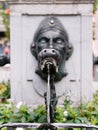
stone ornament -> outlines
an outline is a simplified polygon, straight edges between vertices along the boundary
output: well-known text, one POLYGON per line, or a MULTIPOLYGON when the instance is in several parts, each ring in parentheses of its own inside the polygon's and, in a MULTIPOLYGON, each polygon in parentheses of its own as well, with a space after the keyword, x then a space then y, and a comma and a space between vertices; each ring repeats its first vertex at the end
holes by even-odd
POLYGON ((38 66, 36 70, 36 72, 42 79, 47 80, 47 65, 50 64, 51 64, 50 73, 52 75, 54 75, 54 79, 55 81, 59 81, 64 77, 68 74, 67 73, 65 69, 65 64, 68 59, 69 59, 72 54, 73 50, 73 46, 69 43, 69 40, 67 32, 64 28, 64 27, 60 21, 55 17, 49 17, 51 16, 47 17, 42 21, 38 27, 38 28, 35 33, 32 44, 31 45, 31 52, 35 57, 38 61, 38 66))

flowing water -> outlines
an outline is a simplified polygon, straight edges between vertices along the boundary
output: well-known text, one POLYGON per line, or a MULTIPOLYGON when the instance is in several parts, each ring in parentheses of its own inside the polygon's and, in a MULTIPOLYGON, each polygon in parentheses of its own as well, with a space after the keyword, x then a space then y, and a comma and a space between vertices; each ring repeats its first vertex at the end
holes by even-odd
POLYGON ((47 122, 50 123, 50 99, 51 101, 50 96, 50 65, 48 65, 48 78, 47 91, 47 122))

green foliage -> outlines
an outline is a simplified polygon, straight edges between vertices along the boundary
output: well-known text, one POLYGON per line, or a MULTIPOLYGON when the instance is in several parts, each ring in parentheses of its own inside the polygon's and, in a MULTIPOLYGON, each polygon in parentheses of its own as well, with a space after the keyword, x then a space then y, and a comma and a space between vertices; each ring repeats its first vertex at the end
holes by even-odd
POLYGON ((2 10, 2 4, 0 2, 0 10, 2 10))
POLYGON ((90 123, 96 125, 98 125, 98 91, 96 91, 96 92, 93 96, 93 101, 89 102, 88 102, 85 104, 80 104, 80 105, 76 107, 74 106, 68 105, 66 109, 66 104, 64 107, 68 114, 67 115, 65 118, 65 122, 78 123, 90 123))
POLYGON ((20 108, 18 108, 14 106, 14 110, 13 115, 11 121, 12 122, 22 122, 20 123, 32 122, 33 120, 32 119, 32 115, 33 117, 31 110, 30 112, 30 108, 25 105, 21 105, 20 108))
POLYGON ((45 107, 43 106, 38 106, 38 108, 33 110, 32 108, 22 104, 21 106, 20 104, 20 107, 15 106, 13 103, 10 103, 6 104, 0 104, 0 124, 11 122, 14 123, 20 123, 18 122, 22 123, 33 122, 37 122, 41 123, 42 122, 46 122, 46 114, 45 107))
POLYGON ((21 105, 20 108, 18 108, 14 105, 11 103, 9 104, 1 104, 0 107, 0 124, 11 122, 16 122, 16 123, 20 122, 24 123, 23 122, 27 123, 25 122, 32 122, 33 121, 32 118, 32 114, 33 114, 30 110, 30 108, 25 105, 21 105))
POLYGON ((46 122, 46 113, 45 106, 41 105, 40 107, 39 105, 37 109, 34 109, 32 118, 33 120, 33 122, 42 123, 46 122))
POLYGON ((6 81, 8 82, 1 82, 0 85, 0 99, 6 99, 10 98, 10 81, 6 81))
POLYGON ((5 26, 6 30, 6 32, 5 33, 7 38, 10 39, 10 18, 9 14, 5 13, 5 11, 2 12, 3 22, 5 26))
POLYGON ((63 122, 61 123, 65 122, 64 112, 64 108, 62 107, 57 107, 56 112, 56 122, 63 122))
POLYGON ((0 124, 2 124, 7 122, 11 122, 12 118, 13 118, 14 108, 11 104, 0 104, 0 124))
MULTIPOLYGON (((10 39, 10 9, 9 8, 5 10, 3 8, 1 3, 0 6, 0 11, 1 9, 0 14, 1 15, 3 19, 3 23, 5 27, 6 31, 5 34, 8 39, 10 39)), ((5 2, 8 4, 6 0, 5 2)))
MULTIPOLYGON (((77 106, 72 106, 72 104, 70 104, 69 98, 66 98, 62 107, 57 107, 56 110, 56 121, 54 122, 71 123, 84 123, 88 124, 90 123, 96 125, 98 125, 98 91, 96 91, 96 92, 93 96, 93 101, 89 102, 88 102, 85 104, 80 104, 80 105, 76 107, 77 106)), ((45 106, 42 105, 37 107, 38 108, 34 109, 31 107, 27 106, 22 103, 20 103, 17 105, 16 106, 12 103, 8 103, 6 104, 0 104, 0 124, 11 122, 22 123, 30 122, 45 123, 46 121, 46 113, 45 106)))
POLYGON ((93 6, 93 11, 95 14, 96 9, 97 11, 98 0, 95 0, 95 2, 93 6))

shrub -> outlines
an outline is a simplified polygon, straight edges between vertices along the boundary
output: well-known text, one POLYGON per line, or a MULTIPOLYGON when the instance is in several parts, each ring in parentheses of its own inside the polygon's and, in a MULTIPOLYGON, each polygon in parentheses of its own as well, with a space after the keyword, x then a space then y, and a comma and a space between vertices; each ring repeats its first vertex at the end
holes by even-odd
MULTIPOLYGON (((1 15, 3 19, 3 23, 5 27, 6 31, 5 34, 8 39, 10 39, 10 12, 9 5, 8 8, 4 10, 2 4, 0 4, 0 11, 1 9, 0 14, 1 15)), ((8 2, 6 1, 4 2, 8 5, 8 2)))
POLYGON ((6 81, 8 82, 1 82, 0 85, 0 99, 6 99, 10 98, 10 81, 6 81))
POLYGON ((93 9, 94 14, 97 9, 98 1, 98 0, 95 0, 95 2, 93 8, 93 9))
MULTIPOLYGON (((92 96, 94 97, 93 101, 89 102, 88 102, 85 104, 81 104, 78 106, 77 107, 70 105, 70 103, 66 105, 65 101, 66 102, 70 102, 65 99, 65 100, 63 107, 57 107, 56 110, 56 122, 69 123, 90 123, 96 125, 98 125, 98 91, 96 91, 96 93, 92 96)), ((31 122, 42 123, 46 122, 46 113, 45 106, 43 105, 39 106, 35 109, 34 109, 31 107, 24 105, 21 101, 18 105, 14 105, 13 103, 0 104, 0 124, 11 122, 17 123, 18 122, 22 123, 31 122)))

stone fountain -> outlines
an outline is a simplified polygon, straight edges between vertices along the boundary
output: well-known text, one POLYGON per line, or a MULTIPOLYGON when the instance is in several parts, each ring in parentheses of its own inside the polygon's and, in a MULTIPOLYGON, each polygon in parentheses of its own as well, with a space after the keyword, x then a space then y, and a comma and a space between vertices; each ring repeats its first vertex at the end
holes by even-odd
POLYGON ((66 75, 67 77, 67 73, 65 69, 65 64, 72 54, 73 50, 73 46, 69 43, 69 38, 67 32, 64 27, 63 25, 57 17, 51 16, 49 16, 44 18, 39 25, 34 35, 33 41, 30 47, 31 52, 36 59, 38 64, 37 64, 35 73, 38 74, 40 78, 42 78, 47 84, 47 88, 45 93, 44 94, 45 103, 46 107, 47 117, 47 122, 45 123, 11 123, 0 125, 0 130, 4 127, 7 127, 8 129, 9 130, 13 130, 11 129, 19 127, 26 128, 37 128, 41 130, 56 130, 60 128, 68 128, 68 130, 73 130, 73 128, 86 128, 86 130, 92 130, 93 128, 98 129, 98 126, 87 124, 83 124, 65 123, 55 123, 55 116, 57 101, 58 101, 57 98, 55 88, 55 82, 60 82, 66 75))
POLYGON ((87 128, 87 130, 91 130, 93 128, 97 128, 97 126, 82 124, 71 124, 55 123, 55 111, 57 103, 59 102, 58 97, 62 95, 63 92, 66 92, 66 88, 71 90, 73 92, 72 99, 75 99, 76 102, 84 102, 92 99, 92 72, 88 70, 92 70, 92 25, 92 16, 93 6, 94 0, 9 0, 11 12, 11 49, 12 47, 11 54, 11 68, 12 72, 11 75, 12 97, 16 103, 21 100, 26 103, 30 105, 38 105, 44 102, 45 102, 47 113, 47 122, 43 124, 44 123, 17 123, 4 125, 0 126, 0 128, 5 126, 12 127, 21 127, 50 129, 52 130, 62 128, 87 128), (72 52, 74 47, 74 53, 72 52), (31 40, 33 36, 33 41, 31 40), (57 93, 62 92, 59 94, 57 93))
MULTIPOLYGON (((68 41, 73 45, 74 51, 71 57, 71 53, 69 52, 67 57, 64 57, 63 64, 61 61, 59 65, 61 69, 59 69, 57 65, 59 58, 55 64, 53 59, 53 63, 57 66, 55 71, 56 71, 55 81, 56 91, 56 96, 59 98, 58 103, 60 106, 63 102, 64 97, 62 95, 66 94, 66 92, 71 91, 71 100, 76 104, 80 102, 85 102, 92 99, 92 16, 93 6, 94 0, 9 0, 11 12, 10 14, 11 26, 11 87, 12 85, 11 91, 11 95, 15 103, 22 101, 29 105, 33 105, 35 107, 40 104, 44 104, 44 98, 43 96, 46 91, 47 82, 46 81, 47 77, 45 73, 43 73, 40 70, 43 66, 40 67, 41 62, 37 63, 36 56, 36 52, 33 51, 33 57, 30 51, 30 45, 38 27, 39 29, 46 23, 42 23, 42 25, 38 25, 48 16, 53 16, 59 20, 63 25, 59 24, 59 28, 61 28, 67 36, 68 32, 68 41), (63 26, 67 30, 65 31, 63 30, 63 26), (67 63, 66 61, 69 56, 70 57, 67 63), (39 68, 36 70, 36 66, 39 68), (35 70, 37 73, 36 75, 35 70), (58 68, 58 74, 57 72, 58 68), (68 76, 67 74, 68 71, 68 76)), ((49 25, 54 27, 54 21, 51 21, 49 25)), ((45 50, 51 55, 50 50, 45 50)), ((59 55, 57 51, 53 53, 57 53, 59 55)), ((33 42, 32 47, 34 51, 33 46, 33 42)), ((70 48, 70 44, 69 46, 68 48, 70 48)), ((45 53, 44 51, 41 53, 45 53)), ((43 59, 43 57, 40 58, 43 59)), ((55 29, 58 30, 60 29, 55 29)), ((55 54, 54 57, 55 59, 55 54)))

